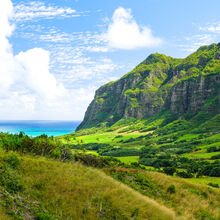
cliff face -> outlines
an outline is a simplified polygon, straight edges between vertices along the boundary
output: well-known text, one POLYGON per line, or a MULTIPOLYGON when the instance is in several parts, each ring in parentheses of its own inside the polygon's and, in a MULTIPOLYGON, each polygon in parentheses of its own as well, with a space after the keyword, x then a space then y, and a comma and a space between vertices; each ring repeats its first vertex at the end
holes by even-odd
POLYGON ((108 83, 97 90, 94 99, 89 106, 86 112, 83 122, 79 125, 78 130, 95 126, 99 126, 103 123, 110 125, 123 118, 128 118, 132 117, 138 119, 151 117, 162 110, 166 109, 179 116, 190 115, 194 115, 204 109, 211 113, 219 113, 220 93, 219 87, 220 83, 220 43, 202 47, 194 53, 184 59, 176 59, 160 54, 153 54, 141 63, 133 70, 117 81, 108 83))

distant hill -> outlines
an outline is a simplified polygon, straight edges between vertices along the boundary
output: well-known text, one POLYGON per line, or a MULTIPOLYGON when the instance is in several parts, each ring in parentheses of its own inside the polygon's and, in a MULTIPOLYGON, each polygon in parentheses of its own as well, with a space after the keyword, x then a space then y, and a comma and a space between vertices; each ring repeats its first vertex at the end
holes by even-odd
POLYGON ((167 123, 173 120, 180 119, 193 120, 200 121, 209 119, 220 113, 220 106, 220 43, 200 47, 196 52, 183 59, 177 59, 161 54, 156 53, 151 55, 131 71, 115 82, 111 82, 101 87, 96 91, 94 99, 89 106, 86 112, 83 122, 78 126, 77 130, 94 127, 105 126, 111 126, 120 120, 135 119, 149 119, 158 115, 167 118, 167 123))

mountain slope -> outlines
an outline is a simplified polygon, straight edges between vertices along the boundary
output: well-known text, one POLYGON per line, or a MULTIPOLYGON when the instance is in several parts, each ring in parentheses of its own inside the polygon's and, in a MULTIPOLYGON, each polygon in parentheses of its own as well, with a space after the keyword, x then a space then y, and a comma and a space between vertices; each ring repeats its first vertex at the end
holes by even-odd
POLYGON ((208 46, 204 46, 200 48, 194 53, 184 59, 176 59, 160 54, 153 54, 141 63, 133 70, 117 81, 108 83, 97 90, 94 99, 89 106, 86 112, 83 122, 78 126, 77 130, 105 125, 109 126, 112 125, 121 119, 135 118, 136 119, 149 119, 161 112, 169 111, 172 115, 173 119, 181 117, 188 119, 194 117, 202 111, 214 116, 219 113, 220 93, 219 87, 220 83, 220 43, 208 46))
POLYGON ((138 220, 147 219, 167 219, 218 219, 219 215, 219 204, 220 194, 219 190, 212 187, 193 183, 176 177, 170 177, 164 174, 144 170, 115 167, 106 167, 99 169, 84 166, 76 162, 63 162, 42 157, 20 155, 14 152, 6 152, 0 148, 0 176, 4 176, 5 181, 0 180, 0 219, 46 219, 50 220, 55 219, 115 219, 119 220, 134 219, 138 220), (171 192, 170 188, 175 188, 171 192))

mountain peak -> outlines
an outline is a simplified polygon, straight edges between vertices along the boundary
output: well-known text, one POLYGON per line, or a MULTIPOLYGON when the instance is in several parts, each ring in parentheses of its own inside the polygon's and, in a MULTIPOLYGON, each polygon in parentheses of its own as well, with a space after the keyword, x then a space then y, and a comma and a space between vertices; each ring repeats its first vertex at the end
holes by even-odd
POLYGON ((154 53, 150 55, 142 62, 142 63, 147 65, 160 62, 161 63, 163 63, 168 64, 170 60, 174 59, 173 58, 165 55, 163 54, 158 53, 154 53))
POLYGON ((78 130, 80 129, 104 125, 110 126, 121 119, 136 118, 134 119, 151 118, 162 111, 166 110, 179 117, 185 117, 185 115, 194 115, 205 109, 215 115, 219 111, 216 102, 218 96, 220 80, 220 61, 219 44, 210 44, 212 45, 202 47, 198 50, 184 59, 176 59, 163 54, 155 53, 149 56, 133 70, 118 80, 110 83, 97 90, 94 99, 87 109, 83 122, 79 125, 78 130), (207 100, 214 100, 212 103, 207 100))

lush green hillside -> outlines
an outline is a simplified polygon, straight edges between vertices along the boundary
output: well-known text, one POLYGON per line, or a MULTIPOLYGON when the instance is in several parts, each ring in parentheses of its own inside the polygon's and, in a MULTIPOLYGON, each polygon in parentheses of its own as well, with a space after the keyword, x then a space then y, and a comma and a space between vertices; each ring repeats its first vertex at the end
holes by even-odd
POLYGON ((153 54, 141 63, 133 70, 117 81, 108 83, 97 90, 94 99, 87 109, 83 122, 79 125, 78 130, 86 128, 90 128, 96 126, 110 126, 122 119, 127 119, 131 118, 140 119, 149 119, 158 114, 168 113, 172 115, 172 120, 180 118, 188 120, 196 116, 201 117, 200 112, 208 113, 210 117, 216 115, 219 111, 220 61, 220 43, 201 47, 194 53, 184 59, 176 59, 160 54, 153 54))
POLYGON ((62 162, 44 158, 43 157, 23 156, 13 153, 6 153, 1 150, 0 164, 1 166, 0 178, 4 177, 0 185, 1 219, 90 219, 178 219, 201 219, 206 218, 213 219, 217 219, 219 215, 219 211, 220 193, 218 189, 188 182, 179 178, 169 177, 163 174, 136 169, 118 168, 107 167, 100 170, 83 166, 75 162, 62 162))
POLYGON ((94 99, 88 108, 83 121, 79 126, 76 133, 62 137, 62 142, 68 144, 74 149, 82 149, 93 150, 103 156, 124 157, 135 156, 135 161, 128 158, 123 160, 129 163, 135 162, 142 165, 177 176, 187 178, 191 178, 204 176, 215 177, 220 177, 220 58, 220 43, 201 47, 194 53, 184 59, 176 59, 160 54, 153 54, 140 64, 133 70, 117 81, 108 83, 97 90, 94 99))
MULTIPOLYGON (((1 175, 5 177, 4 185, 2 181, 0 190, 1 194, 0 199, 2 207, 1 211, 6 213, 16 219, 124 219, 175 219, 175 215, 174 211, 135 191, 125 185, 120 183, 98 170, 86 167, 76 163, 67 163, 50 160, 44 158, 40 158, 24 156, 20 157, 15 154, 5 154, 2 150, 0 159, 1 169, 1 175), (13 163, 16 158, 18 164, 14 167, 13 163)), ((4 215, 0 216, 5 219, 4 215)))
MULTIPOLYGON (((0 211, 2 219, 41 219, 45 220, 60 219, 150 219, 219 219, 219 214, 220 192, 218 188, 218 178, 213 181, 213 177, 206 178, 205 181, 210 181, 208 186, 203 184, 191 183, 200 180, 204 181, 204 178, 200 178, 185 180, 181 178, 170 176, 155 171, 146 171, 144 166, 140 166, 137 162, 129 165, 111 157, 98 157, 92 151, 81 153, 84 149, 79 150, 69 149, 70 145, 62 143, 58 140, 44 135, 35 138, 31 138, 21 133, 18 135, 1 134, 0 135, 0 211)), ((70 141, 68 137, 63 141, 70 141)))

